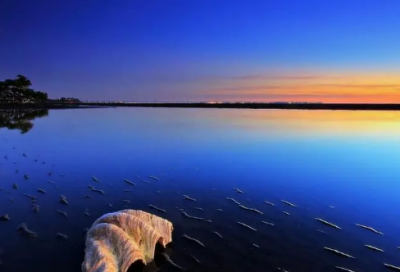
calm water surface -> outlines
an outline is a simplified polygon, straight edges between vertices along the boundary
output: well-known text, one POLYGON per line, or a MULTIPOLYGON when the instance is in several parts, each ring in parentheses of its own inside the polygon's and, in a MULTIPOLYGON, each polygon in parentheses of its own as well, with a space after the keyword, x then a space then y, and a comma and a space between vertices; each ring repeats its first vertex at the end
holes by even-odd
MULTIPOLYGON (((400 266, 400 169, 400 113, 391 112, 242 110, 222 109, 119 109, 104 109, 51 110, 46 117, 34 119, 32 129, 28 121, 21 124, 25 132, 0 128, 0 216, 8 212, 11 220, 7 222, 0 221, 0 246, 4 251, 0 256, 0 271, 79 271, 84 255, 84 230, 103 214, 125 208, 123 200, 131 200, 127 208, 149 211, 170 220, 174 224, 172 260, 189 271, 276 271, 280 268, 291 272, 338 271, 335 265, 357 271, 387 271, 383 263, 400 266), (36 240, 21 236, 15 230, 22 221, 39 234, 36 240), (232 197, 246 206, 263 211, 263 215, 241 209, 225 197, 232 197), (41 210, 37 214, 32 211, 30 200, 23 193, 35 195, 41 210), (178 209, 184 209, 188 214, 209 219, 211 223, 184 218, 178 209), (354 259, 338 256, 324 250, 326 246, 353 255, 354 259), (184 233, 198 239, 207 247, 202 248, 181 238, 184 233), (316 217, 335 223, 343 229, 338 230, 316 222, 316 217), (380 235, 357 227, 356 223, 371 226, 385 234, 380 235), (161 214, 148 208, 149 203, 165 209, 168 214, 161 214), (67 196, 70 206, 64 206, 58 202, 60 194, 67 196), (87 189, 88 185, 104 190, 106 195, 97 194, 87 189), (365 243, 384 249, 384 253, 368 250, 365 243), (56 239, 57 231, 70 236, 68 241, 56 239), (238 221, 253 226, 255 232, 238 225, 238 221), (196 202, 184 201, 183 194, 196 198, 196 202), (123 179, 136 181, 137 187, 130 187, 123 179), (59 214, 57 210, 67 211, 68 219, 59 214), (281 200, 289 201, 298 207, 287 206, 281 200), (91 176, 95 176, 104 183, 93 182, 91 176), (149 175, 158 176, 160 181, 149 179, 149 175), (244 194, 235 193, 234 187, 238 187, 244 194), (194 255, 202 264, 197 264, 190 255, 194 255), (47 194, 37 193, 39 187, 45 190, 47 194), (135 176, 139 176, 152 183, 145 183, 135 176), (13 189, 13 183, 18 183, 19 189, 13 189), (84 216, 86 208, 92 217, 84 216), (223 239, 215 235, 213 231, 219 232, 223 239), (275 206, 267 205, 265 201, 273 202, 275 206), (261 222, 273 223, 274 227, 261 222)), ((159 271, 175 271, 172 267, 165 265, 159 271)), ((3 116, 0 126, 11 126, 3 116)))

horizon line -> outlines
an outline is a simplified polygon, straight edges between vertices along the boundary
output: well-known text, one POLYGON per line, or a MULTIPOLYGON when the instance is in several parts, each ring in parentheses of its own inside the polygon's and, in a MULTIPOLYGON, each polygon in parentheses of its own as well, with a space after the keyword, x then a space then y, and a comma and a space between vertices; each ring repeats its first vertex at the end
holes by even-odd
POLYGON ((357 104, 364 105, 385 104, 400 105, 400 102, 373 102, 375 103, 367 102, 322 102, 300 101, 159 101, 155 100, 139 101, 109 100, 81 100, 80 103, 121 103, 132 104, 143 103, 166 104, 193 104, 191 103, 200 104, 198 103, 205 104, 329 104, 357 104))

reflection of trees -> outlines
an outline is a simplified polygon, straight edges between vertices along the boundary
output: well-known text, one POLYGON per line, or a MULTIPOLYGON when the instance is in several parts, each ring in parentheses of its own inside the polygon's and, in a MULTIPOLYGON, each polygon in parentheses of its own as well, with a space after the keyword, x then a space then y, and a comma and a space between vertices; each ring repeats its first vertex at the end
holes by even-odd
POLYGON ((32 121, 36 118, 44 117, 48 115, 48 109, 8 109, 6 110, 0 110, 0 128, 4 127, 13 130, 20 130, 22 134, 26 133, 34 127, 32 121))

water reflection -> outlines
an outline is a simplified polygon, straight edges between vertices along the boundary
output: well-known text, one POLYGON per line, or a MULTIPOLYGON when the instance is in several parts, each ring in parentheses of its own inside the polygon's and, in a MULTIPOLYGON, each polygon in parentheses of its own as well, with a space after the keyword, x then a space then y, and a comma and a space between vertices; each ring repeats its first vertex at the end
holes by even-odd
MULTIPOLYGON (((190 271, 339 271, 336 267, 342 267, 356 271, 386 271, 383 262, 399 266, 400 223, 398 219, 400 180, 400 112, 304 111, 187 109, 109 109, 54 110, 48 118, 36 123, 34 132, 22 135, 3 130, 0 135, 4 141, 0 146, 0 215, 8 213, 12 219, 8 222, 0 222, 0 247, 5 251, 0 256, 4 271, 47 271, 55 266, 59 272, 79 271, 84 257, 85 237, 82 230, 91 226, 94 219, 108 213, 128 208, 158 213, 150 208, 150 204, 166 210, 158 215, 174 223, 172 261, 190 271), (19 236, 15 228, 23 221, 39 235, 35 242, 19 236), (29 200, 24 194, 36 195, 40 213, 31 210, 29 200), (330 253, 326 248, 335 249, 355 257, 348 258, 330 253), (381 235, 363 229, 354 224, 370 226, 385 234, 381 235), (226 197, 233 198, 246 207, 258 210, 264 214, 241 208, 226 197), (205 247, 183 238, 184 233, 199 240, 205 247), (59 204, 60 194, 67 196, 71 205, 59 204), (341 231, 314 219, 319 218, 339 226, 341 231), (196 220, 183 216, 181 210, 190 215, 212 221, 196 220), (56 238, 58 232, 68 234, 68 241, 56 238), (372 245, 386 252, 375 252, 363 245, 372 245), (90 190, 89 185, 104 191, 104 195, 90 190), (126 183, 124 178, 136 182, 136 187, 126 183), (59 209, 68 214, 68 219, 57 213, 59 209), (245 228, 237 222, 249 225, 258 231, 245 228), (184 200, 184 194, 197 200, 193 201, 184 200), (103 183, 92 181, 93 174, 103 183), (157 176, 160 180, 150 180, 149 176, 157 176), (298 207, 290 206, 281 200, 293 203, 298 207), (45 190, 46 194, 39 193, 38 188, 45 190), (25 174, 29 175, 29 181, 24 179, 25 174), (235 186, 245 193, 238 193, 235 186), (20 189, 12 187, 16 182, 20 189)), ((159 271, 179 271, 166 262, 159 271)), ((138 263, 128 271, 144 268, 138 263)), ((160 267, 156 257, 154 266, 160 267)))
POLYGON ((6 128, 12 130, 19 130, 23 134, 24 134, 31 130, 34 126, 32 121, 37 118, 44 117, 48 115, 48 109, 8 109, 6 110, 0 110, 0 128, 6 128))

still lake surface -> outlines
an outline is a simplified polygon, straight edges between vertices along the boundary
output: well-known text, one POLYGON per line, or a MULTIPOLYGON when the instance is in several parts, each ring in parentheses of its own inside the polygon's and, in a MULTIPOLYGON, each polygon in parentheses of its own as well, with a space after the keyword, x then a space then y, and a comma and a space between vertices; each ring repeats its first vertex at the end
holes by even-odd
MULTIPOLYGON (((174 224, 172 260, 189 271, 279 271, 279 269, 295 272, 339 271, 335 266, 366 272, 389 271, 382 263, 400 266, 400 160, 400 112, 304 111, 207 109, 105 108, 98 109, 51 110, 46 117, 33 120, 33 127, 24 134, 17 130, 0 128, 0 215, 9 214, 10 221, 0 223, 1 271, 80 271, 84 255, 84 229, 90 226, 96 218, 106 213, 128 208, 148 211, 170 220, 174 224), (17 234, 16 228, 23 221, 39 235, 35 240, 17 234), (240 208, 226 197, 231 197, 248 207, 260 210, 265 214, 254 213, 240 208), (32 212, 30 199, 22 193, 35 195, 40 209, 39 213, 32 212), (210 219, 212 223, 184 218, 179 208, 191 215, 210 219), (205 248, 182 239, 183 233, 204 242, 205 248), (336 255, 323 249, 328 246, 351 255, 354 259, 336 255), (317 217, 337 224, 342 230, 335 229, 315 221, 317 217), (358 227, 356 223, 370 226, 385 234, 380 235, 358 227), (65 195, 70 203, 67 207, 59 203, 59 195, 65 195), (105 195, 89 191, 88 185, 104 190, 105 195), (150 203, 168 212, 163 214, 149 208, 150 203), (55 236, 59 232, 68 235, 70 240, 60 240, 55 236), (242 222, 256 228, 256 233, 236 223, 242 222), (365 248, 366 244, 383 249, 383 253, 365 248), (195 198, 196 202, 184 200, 183 194, 195 198), (137 186, 129 186, 123 179, 133 180, 137 186), (287 206, 280 200, 287 200, 298 207, 287 206), (68 213, 68 220, 56 211, 61 210, 68 213), (38 188, 45 189, 46 194, 37 193, 38 188), (202 264, 197 264, 190 255, 195 256, 202 264), (91 181, 95 175, 102 183, 91 181), (238 187, 244 194, 237 193, 233 187, 238 187), (157 176, 160 180, 153 180, 148 176, 157 176), (19 188, 13 190, 13 183, 17 183, 19 188), (220 233, 224 238, 219 238, 213 231, 220 233), (86 209, 92 217, 84 216, 86 209), (131 200, 126 207, 123 200, 131 200), (146 183, 136 176, 151 182, 146 183), (85 195, 93 196, 86 200, 85 195)), ((159 271, 176 271, 166 264, 159 271)))

